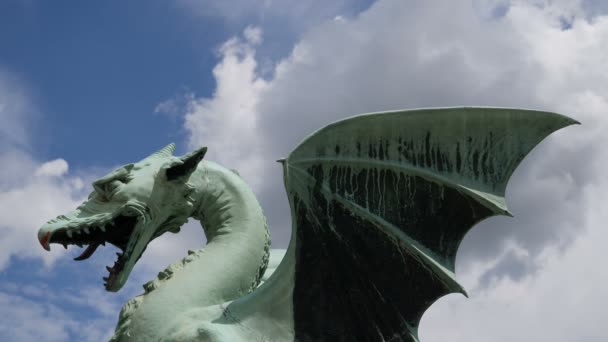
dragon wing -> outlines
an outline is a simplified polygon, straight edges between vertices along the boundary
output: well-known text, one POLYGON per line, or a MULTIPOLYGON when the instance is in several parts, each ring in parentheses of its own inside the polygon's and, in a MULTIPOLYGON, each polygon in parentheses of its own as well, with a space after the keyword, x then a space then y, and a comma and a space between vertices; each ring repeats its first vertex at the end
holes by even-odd
POLYGON ((287 255, 293 255, 295 266, 292 298, 293 326, 296 341, 418 341, 417 328, 424 311, 440 297, 453 292, 466 293, 454 277, 455 258, 460 242, 473 225, 490 216, 509 215, 505 201, 505 189, 511 174, 531 149, 552 132, 577 122, 559 114, 529 110, 468 107, 387 112, 362 115, 334 123, 309 136, 284 161, 284 180, 292 211, 293 237, 287 255))

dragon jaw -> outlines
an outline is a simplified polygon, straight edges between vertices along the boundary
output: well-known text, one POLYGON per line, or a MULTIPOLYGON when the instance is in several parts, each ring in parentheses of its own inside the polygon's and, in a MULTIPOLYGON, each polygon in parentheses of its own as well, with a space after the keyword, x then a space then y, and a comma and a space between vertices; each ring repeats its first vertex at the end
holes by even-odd
POLYGON ((74 216, 74 212, 57 218, 44 225, 39 231, 38 236, 43 248, 50 250, 50 244, 54 243, 63 245, 67 250, 67 245, 76 245, 80 247, 87 245, 86 249, 74 260, 81 261, 90 258, 98 247, 109 242, 123 251, 117 254, 117 258, 113 265, 105 267, 109 274, 103 278, 106 290, 114 292, 119 290, 124 284, 134 266, 141 256, 147 245, 152 239, 157 229, 147 224, 150 220, 144 213, 133 216, 133 208, 131 203, 114 212, 83 216, 82 211, 74 216))
POLYGON ((93 183, 94 190, 86 201, 75 210, 65 215, 61 215, 43 225, 38 232, 38 238, 43 248, 50 251, 50 243, 62 244, 67 250, 67 245, 88 245, 81 255, 74 259, 78 261, 88 259, 99 246, 108 242, 121 249, 113 266, 107 266, 108 276, 104 278, 105 290, 113 292, 120 290, 127 280, 131 271, 150 242, 167 231, 175 232, 186 221, 192 206, 192 198, 187 196, 191 190, 185 182, 205 154, 207 148, 202 148, 180 158, 171 156, 175 145, 171 144, 158 152, 135 164, 128 164, 112 172, 93 183))

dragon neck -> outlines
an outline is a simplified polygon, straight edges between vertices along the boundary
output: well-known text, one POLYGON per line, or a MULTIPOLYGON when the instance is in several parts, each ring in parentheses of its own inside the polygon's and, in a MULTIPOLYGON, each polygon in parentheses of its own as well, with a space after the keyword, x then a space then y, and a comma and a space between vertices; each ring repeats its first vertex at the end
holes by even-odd
POLYGON ((189 183, 193 185, 197 194, 196 208, 192 214, 193 218, 200 220, 207 238, 207 245, 198 251, 189 251, 186 257, 174 263, 159 273, 158 277, 144 285, 145 293, 128 301, 121 312, 116 332, 145 330, 178 312, 172 313, 166 312, 172 308, 178 308, 180 312, 190 308, 200 308, 227 302, 245 295, 257 287, 268 264, 270 242, 265 218, 261 208, 251 190, 237 173, 212 162, 203 161, 189 179, 189 183))
POLYGON ((193 216, 201 221, 207 240, 207 246, 203 249, 191 254, 198 254, 200 258, 209 259, 214 265, 215 272, 209 276, 217 276, 213 284, 226 293, 211 304, 216 304, 229 301, 242 296, 254 290, 259 284, 268 264, 269 256, 270 240, 265 216, 252 190, 236 172, 211 162, 203 162, 202 176, 205 181, 206 190, 202 192, 201 200, 198 208, 193 216))

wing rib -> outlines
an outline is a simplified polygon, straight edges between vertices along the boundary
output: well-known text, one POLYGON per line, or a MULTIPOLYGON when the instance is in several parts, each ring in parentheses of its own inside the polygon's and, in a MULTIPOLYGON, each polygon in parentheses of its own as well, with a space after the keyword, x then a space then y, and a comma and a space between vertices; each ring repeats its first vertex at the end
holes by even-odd
MULTIPOLYGON (((407 252, 426 267, 431 275, 437 275, 440 280, 449 292, 461 293, 468 298, 466 290, 456 281, 455 274, 444 266, 434 253, 418 243, 401 229, 365 208, 355 203, 332 191, 325 184, 321 186, 320 191, 330 198, 334 199, 360 217, 368 221, 388 235, 392 239, 398 240, 394 243, 407 252)), ((297 172, 299 177, 308 178, 309 181, 314 182, 314 178, 309 175, 306 171, 295 167, 291 167, 291 171, 297 172)))
POLYGON ((476 200, 496 214, 511 216, 510 212, 508 211, 504 197, 473 189, 469 187, 454 182, 447 178, 418 166, 401 162, 401 164, 379 160, 348 158, 341 159, 333 158, 310 158, 298 160, 291 164, 293 168, 297 165, 328 164, 339 164, 352 166, 355 165, 366 165, 371 167, 375 167, 379 169, 389 169, 421 177, 444 186, 452 188, 464 193, 476 200))

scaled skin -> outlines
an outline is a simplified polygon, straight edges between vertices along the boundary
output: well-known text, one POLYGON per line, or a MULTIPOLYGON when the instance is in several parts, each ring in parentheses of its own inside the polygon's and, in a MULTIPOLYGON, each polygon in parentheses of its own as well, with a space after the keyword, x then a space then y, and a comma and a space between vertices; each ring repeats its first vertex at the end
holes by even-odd
POLYGON ((509 177, 528 152, 549 134, 576 121, 554 113, 512 109, 466 107, 387 112, 363 115, 336 122, 312 134, 283 161, 285 184, 292 211, 293 233, 287 251, 271 253, 265 218, 255 196, 237 173, 203 159, 206 147, 181 157, 172 157, 173 144, 139 162, 122 167, 94 183, 95 190, 81 207, 42 226, 37 237, 47 250, 50 243, 90 245, 79 259, 87 259, 102 242, 110 242, 125 251, 109 271, 105 289, 118 292, 149 241, 168 231, 177 232, 190 216, 201 221, 209 244, 162 270, 157 278, 144 285, 145 293, 128 301, 121 311, 113 341, 418 341, 417 327, 422 314, 436 299, 451 292, 466 293, 454 277, 454 260, 460 241, 475 223, 493 215, 509 215, 504 196, 509 177))

